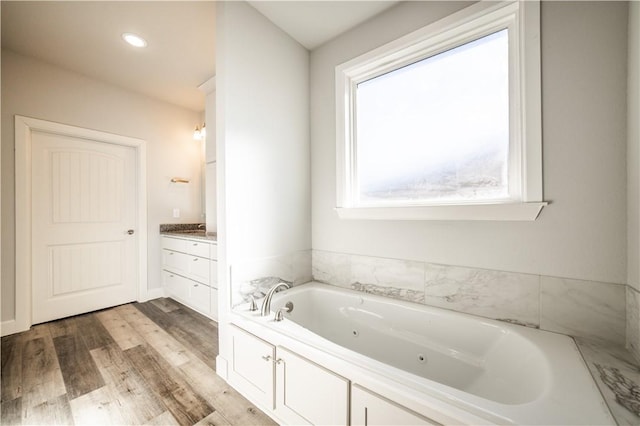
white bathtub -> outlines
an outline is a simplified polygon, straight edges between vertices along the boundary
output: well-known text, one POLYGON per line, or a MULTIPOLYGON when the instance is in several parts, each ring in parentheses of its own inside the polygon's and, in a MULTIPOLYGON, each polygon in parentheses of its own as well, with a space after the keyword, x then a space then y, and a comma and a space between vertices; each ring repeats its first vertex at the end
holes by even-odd
POLYGON ((272 305, 274 312, 289 302, 293 303, 293 309, 282 322, 260 319, 268 327, 372 372, 390 383, 395 382, 451 403, 491 422, 522 424, 615 424, 572 339, 566 336, 532 329, 454 312, 342 289, 318 283, 310 283, 275 294, 272 305))

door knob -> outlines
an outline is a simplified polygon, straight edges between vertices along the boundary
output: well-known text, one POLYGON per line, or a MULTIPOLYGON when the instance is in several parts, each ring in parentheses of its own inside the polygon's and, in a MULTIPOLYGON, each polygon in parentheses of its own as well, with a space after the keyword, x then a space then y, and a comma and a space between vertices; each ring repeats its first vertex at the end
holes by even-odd
POLYGON ((134 230, 132 229, 130 229, 126 232, 130 235, 134 234, 134 230))

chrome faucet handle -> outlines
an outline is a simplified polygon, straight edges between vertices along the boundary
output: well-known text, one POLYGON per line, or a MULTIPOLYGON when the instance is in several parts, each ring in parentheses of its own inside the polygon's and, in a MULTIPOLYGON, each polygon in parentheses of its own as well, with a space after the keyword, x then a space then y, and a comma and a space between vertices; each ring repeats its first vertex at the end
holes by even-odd
POLYGON ((291 310, 292 309, 288 306, 284 306, 278 310, 275 314, 274 317, 274 321, 279 322, 283 320, 284 319, 284 315, 282 315, 286 312, 290 312, 291 310))
POLYGON ((249 311, 253 312, 258 310, 258 308, 254 297, 252 296, 254 295, 250 295, 250 302, 249 311))

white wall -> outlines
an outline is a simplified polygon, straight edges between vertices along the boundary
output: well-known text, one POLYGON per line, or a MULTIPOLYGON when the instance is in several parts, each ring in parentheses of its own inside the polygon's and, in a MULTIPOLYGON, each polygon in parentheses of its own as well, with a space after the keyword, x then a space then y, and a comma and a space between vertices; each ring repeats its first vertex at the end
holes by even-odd
POLYGON ((640 291, 640 117, 640 2, 631 2, 629 6, 629 41, 628 50, 629 54, 628 83, 628 110, 627 114, 628 148, 627 156, 628 174, 628 279, 629 285, 640 291))
POLYGON ((216 142, 225 146, 224 158, 226 173, 224 189, 226 193, 226 230, 229 238, 228 253, 231 260, 265 257, 311 248, 310 234, 308 102, 308 52, 249 5, 243 2, 226 3, 227 29, 223 63, 224 69, 217 70, 224 75, 225 102, 223 106, 225 121, 224 135, 216 142))
POLYGON ((301 46, 245 2, 221 2, 217 10, 217 68, 216 72, 218 201, 219 266, 222 270, 221 283, 221 355, 225 355, 224 338, 224 316, 230 304, 228 267, 233 268, 244 262, 311 249, 309 129, 308 109, 309 105, 308 52, 301 46))
POLYGON ((626 330, 627 346, 640 362, 640 118, 640 2, 631 2, 629 6, 628 71, 627 147, 627 188, 628 198, 627 213, 628 239, 627 244, 628 250, 627 257, 628 261, 627 318, 626 330))
POLYGON ((148 288, 160 288, 160 255, 158 227, 160 223, 202 222, 202 209, 200 175, 202 156, 201 146, 192 139, 194 126, 201 121, 201 113, 174 106, 19 55, 2 49, 2 289, 2 321, 14 318, 15 276, 14 154, 14 115, 21 115, 143 139, 147 142, 148 234, 148 288), (192 179, 189 185, 171 184, 169 179, 174 176, 192 179), (181 219, 174 219, 171 212, 174 207, 181 209, 181 219))
MULTIPOLYGON (((206 179, 206 230, 213 232, 217 231, 216 204, 217 195, 216 192, 216 127, 216 93, 215 88, 206 94, 205 103, 205 120, 207 129, 205 154, 206 160, 206 169, 205 173, 206 179)), ((211 80, 216 81, 214 76, 211 80)))
POLYGON ((626 283, 626 132, 625 123, 626 101, 626 33, 627 7, 626 3, 566 2, 544 2, 541 9, 544 199, 550 202, 537 221, 524 223, 493 222, 377 221, 339 220, 335 212, 335 130, 334 69, 337 65, 462 8, 467 4, 450 2, 404 2, 313 51, 311 57, 312 227, 313 249, 554 276, 613 283, 626 283))

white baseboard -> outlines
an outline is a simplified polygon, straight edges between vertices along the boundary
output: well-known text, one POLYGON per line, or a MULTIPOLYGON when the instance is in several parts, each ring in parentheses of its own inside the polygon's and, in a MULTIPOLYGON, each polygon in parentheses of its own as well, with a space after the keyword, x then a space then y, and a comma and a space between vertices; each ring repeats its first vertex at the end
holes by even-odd
POLYGON ((158 287, 160 288, 147 289, 146 294, 143 301, 142 299, 141 302, 143 302, 154 299, 159 298, 165 297, 164 287, 158 287))
POLYGON ((30 328, 19 327, 19 326, 15 319, 4 321, 0 323, 0 335, 5 336, 25 331, 26 331, 30 328))
POLYGON ((216 371, 217 375, 221 377, 226 381, 228 381, 228 364, 227 360, 219 355, 217 355, 216 358, 216 371))

